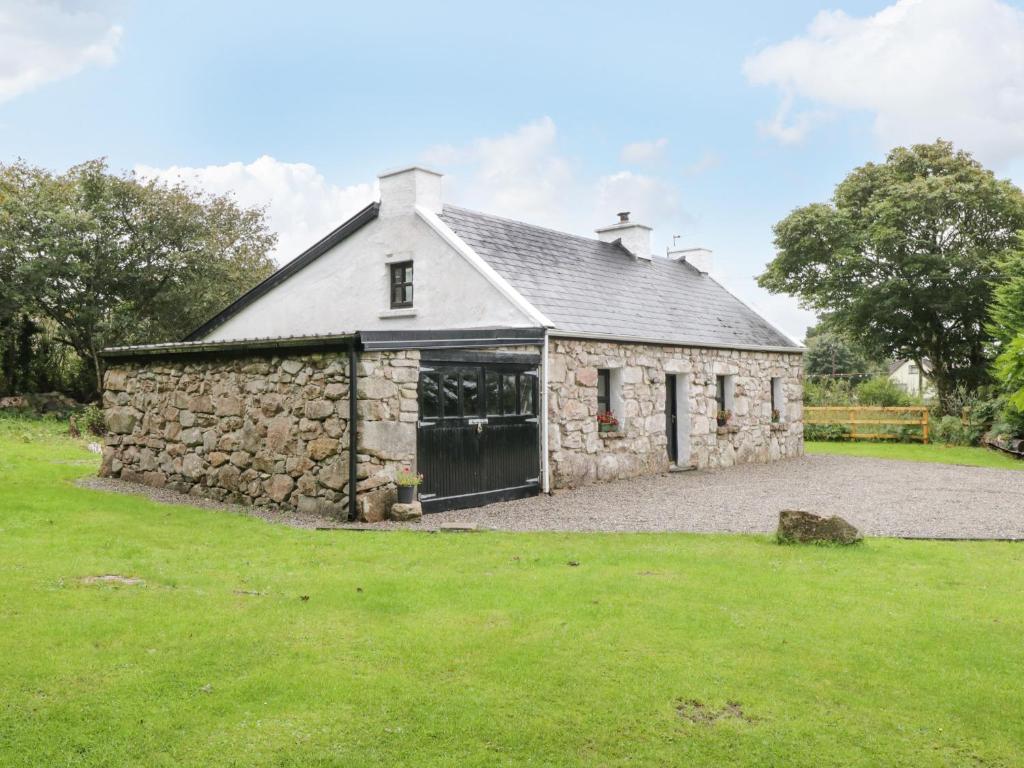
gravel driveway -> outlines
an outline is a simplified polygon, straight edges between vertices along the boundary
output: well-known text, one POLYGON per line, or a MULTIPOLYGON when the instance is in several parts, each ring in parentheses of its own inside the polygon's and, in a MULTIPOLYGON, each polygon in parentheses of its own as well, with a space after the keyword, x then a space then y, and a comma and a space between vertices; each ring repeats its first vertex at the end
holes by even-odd
POLYGON ((1024 471, 1017 471, 839 456, 808 455, 803 458, 721 469, 683 472, 600 485, 478 508, 427 515, 416 527, 435 528, 442 524, 475 522, 480 527, 522 531, 631 531, 770 532, 776 528, 779 510, 802 509, 822 515, 841 515, 868 535, 937 538, 1024 538, 1024 471))
POLYGON ((666 532, 774 532, 781 509, 797 509, 844 517, 868 535, 931 538, 1024 539, 1024 471, 1005 470, 839 456, 811 455, 798 459, 720 469, 684 472, 603 484, 479 508, 426 515, 421 522, 342 525, 336 521, 247 507, 236 507, 109 479, 89 478, 78 481, 82 486, 99 490, 144 495, 162 502, 187 504, 257 516, 269 521, 301 527, 344 527, 431 530, 449 522, 510 531, 666 532))

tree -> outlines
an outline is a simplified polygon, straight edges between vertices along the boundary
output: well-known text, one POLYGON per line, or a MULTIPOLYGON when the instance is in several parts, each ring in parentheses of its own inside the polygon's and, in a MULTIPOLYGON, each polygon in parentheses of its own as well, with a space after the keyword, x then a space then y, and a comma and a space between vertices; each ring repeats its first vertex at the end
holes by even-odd
POLYGON ((995 362, 994 372, 1007 393, 1010 404, 1019 411, 1024 411, 1024 247, 1012 253, 999 264, 1004 280, 994 288, 990 330, 996 338, 999 345, 999 354, 995 362))
POLYGON ((879 372, 881 368, 880 362, 872 360, 853 342, 844 333, 831 329, 827 320, 809 328, 805 337, 806 352, 804 356, 804 373, 809 376, 846 376, 862 374, 866 377, 879 372))
POLYGON ((831 202, 799 207, 774 227, 777 255, 757 281, 770 292, 796 294, 804 307, 829 314, 831 321, 874 356, 912 359, 919 365, 928 357, 941 407, 958 383, 974 390, 988 380, 990 334, 986 327, 993 286, 1003 279, 998 264, 1020 241, 1019 231, 1024 225, 1024 193, 1008 181, 998 180, 965 152, 955 150, 950 142, 943 141, 892 150, 883 164, 869 163, 853 171, 837 186, 831 202))
POLYGON ((1000 276, 993 289, 993 300, 990 310, 991 322, 988 329, 999 343, 1007 344, 1024 330, 1024 246, 1011 252, 999 262, 1000 276))
POLYGON ((21 163, 0 167, 0 269, 11 269, 22 307, 30 300, 33 313, 56 323, 59 341, 71 347, 93 369, 95 391, 102 375, 101 349, 109 345, 177 340, 270 273, 274 266, 267 254, 277 239, 267 228, 263 210, 240 208, 230 197, 207 195, 181 185, 171 186, 108 172, 105 160, 94 160, 59 175, 21 163))

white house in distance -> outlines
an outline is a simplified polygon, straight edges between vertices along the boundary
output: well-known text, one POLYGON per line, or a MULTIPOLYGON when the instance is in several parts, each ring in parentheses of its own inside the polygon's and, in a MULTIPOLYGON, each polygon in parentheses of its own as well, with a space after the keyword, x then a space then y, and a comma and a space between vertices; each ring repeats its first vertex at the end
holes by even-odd
POLYGON ((919 396, 925 399, 933 398, 935 394, 930 378, 932 368, 929 360, 924 358, 919 366, 915 361, 908 359, 897 360, 890 364, 889 371, 889 378, 909 394, 915 397, 919 396))
POLYGON ((651 230, 623 213, 588 239, 445 204, 440 174, 417 166, 380 175, 380 198, 179 342, 108 349, 104 399, 108 428, 103 473, 211 498, 378 520, 388 515, 396 492, 395 474, 408 466, 426 476, 420 491, 424 511, 472 506, 548 490, 684 468, 764 462, 802 454, 802 348, 732 295, 702 269, 703 251, 651 252, 651 230))

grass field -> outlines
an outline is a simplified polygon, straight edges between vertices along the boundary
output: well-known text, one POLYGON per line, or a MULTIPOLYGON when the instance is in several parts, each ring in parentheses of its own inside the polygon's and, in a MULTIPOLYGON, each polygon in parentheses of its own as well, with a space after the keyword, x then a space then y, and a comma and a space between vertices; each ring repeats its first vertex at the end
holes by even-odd
POLYGON ((873 540, 849 549, 774 545, 767 537, 674 535, 454 534, 307 531, 278 527, 254 519, 78 489, 69 481, 96 468, 96 458, 49 427, 0 421, 0 762, 4 766, 882 766, 1012 766, 1024 763, 1024 611, 1024 547, 1007 543, 950 543, 873 540), (144 585, 86 584, 82 578, 107 574, 137 577, 144 585))
POLYGON ((805 447, 807 453, 840 455, 936 463, 942 463, 1003 469, 1024 470, 1024 462, 1007 454, 981 447, 948 446, 936 444, 867 442, 806 442, 805 447))

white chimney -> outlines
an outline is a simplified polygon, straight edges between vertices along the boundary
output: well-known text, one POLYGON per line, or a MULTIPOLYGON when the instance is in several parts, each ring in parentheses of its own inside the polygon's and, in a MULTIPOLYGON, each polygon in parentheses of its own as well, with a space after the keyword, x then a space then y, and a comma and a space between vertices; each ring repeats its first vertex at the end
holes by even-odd
POLYGON ((418 205, 434 213, 441 214, 442 207, 441 186, 442 174, 419 166, 410 166, 379 174, 380 194, 381 198, 379 216, 385 217, 411 214, 418 205))
POLYGON ((710 270, 712 266, 712 251, 708 249, 699 247, 694 248, 670 249, 667 254, 667 258, 674 261, 684 261, 690 264, 697 269, 703 274, 707 274, 710 270))
POLYGON ((621 245, 627 249, 635 258, 649 260, 651 259, 651 234, 652 228, 644 225, 631 223, 629 219, 629 212, 619 212, 619 223, 595 231, 600 241, 609 242, 621 241, 621 245))

